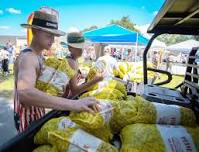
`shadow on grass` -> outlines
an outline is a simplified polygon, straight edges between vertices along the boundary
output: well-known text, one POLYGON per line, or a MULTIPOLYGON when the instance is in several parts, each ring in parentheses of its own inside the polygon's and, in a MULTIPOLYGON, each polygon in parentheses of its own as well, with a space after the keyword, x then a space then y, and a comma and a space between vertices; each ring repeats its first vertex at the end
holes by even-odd
POLYGON ((14 82, 14 78, 12 74, 8 75, 10 76, 4 77, 1 75, 0 76, 0 97, 8 98, 9 99, 13 97, 14 82))

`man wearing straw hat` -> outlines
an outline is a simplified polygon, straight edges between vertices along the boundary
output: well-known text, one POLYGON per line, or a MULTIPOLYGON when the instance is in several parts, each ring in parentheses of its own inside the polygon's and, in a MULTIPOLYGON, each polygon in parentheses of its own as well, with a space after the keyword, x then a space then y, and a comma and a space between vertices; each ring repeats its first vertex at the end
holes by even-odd
POLYGON ((68 86, 66 88, 66 92, 64 93, 64 97, 68 97, 77 96, 86 91, 91 87, 99 82, 103 80, 103 76, 99 74, 98 74, 91 80, 84 83, 80 84, 79 83, 81 79, 81 72, 79 69, 78 61, 76 60, 82 56, 84 45, 85 47, 85 40, 83 34, 77 29, 71 29, 67 36, 67 43, 70 54, 66 57, 71 68, 75 70, 77 73, 70 81, 68 86))
POLYGON ((45 108, 50 108, 58 110, 80 111, 97 112, 98 110, 96 105, 97 101, 93 98, 87 98, 80 100, 82 101, 76 100, 76 101, 58 97, 50 96, 39 90, 35 88, 35 83, 37 79, 41 73, 42 65, 42 55, 41 55, 44 50, 49 50, 54 42, 54 36, 62 36, 66 34, 58 29, 58 23, 56 15, 54 15, 39 11, 35 11, 33 19, 32 24, 21 24, 22 27, 28 28, 32 28, 33 37, 32 41, 29 47, 21 51, 21 52, 15 63, 14 71, 15 73, 15 85, 14 108, 14 115, 16 127, 19 132, 26 130, 29 125, 34 121, 39 119, 44 116, 45 112, 45 108))

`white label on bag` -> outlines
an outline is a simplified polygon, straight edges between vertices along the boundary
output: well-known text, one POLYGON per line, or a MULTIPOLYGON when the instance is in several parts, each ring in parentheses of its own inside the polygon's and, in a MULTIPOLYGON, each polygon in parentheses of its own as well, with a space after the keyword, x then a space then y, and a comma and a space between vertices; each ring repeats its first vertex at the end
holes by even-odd
POLYGON ((45 83, 48 83, 51 79, 56 70, 54 68, 46 66, 44 66, 44 69, 38 79, 39 80, 45 83))
POLYGON ((166 148, 166 151, 169 152, 197 152, 196 148, 193 142, 192 138, 185 128, 181 126, 162 125, 161 125, 157 125, 157 127, 160 133, 166 148))
POLYGON ((68 148, 67 152, 96 152, 99 146, 102 142, 101 140, 95 137, 80 129, 78 129, 78 130, 74 132, 74 133, 70 139, 70 143, 71 143, 68 148))
POLYGON ((101 105, 101 109, 102 109, 100 112, 101 115, 104 119, 106 124, 108 124, 113 114, 113 108, 110 102, 102 100, 102 102, 101 100, 99 104, 101 105))
POLYGON ((59 130, 63 130, 67 128, 72 128, 76 127, 76 124, 69 119, 65 118, 63 118, 63 120, 62 118, 58 124, 58 128, 59 130))
POLYGON ((64 73, 60 71, 58 71, 51 67, 45 66, 44 71, 43 69, 41 76, 37 79, 45 83, 49 83, 53 85, 55 87, 61 91, 64 91, 64 88, 67 83, 68 85, 69 80, 70 80, 68 76, 64 73))
POLYGON ((50 85, 51 84, 60 90, 64 91, 62 90, 64 90, 64 87, 67 83, 68 85, 69 80, 70 80, 66 74, 62 72, 58 71, 56 71, 53 76, 52 80, 50 81, 50 85))
POLYGON ((179 106, 175 105, 169 105, 158 103, 153 103, 153 105, 154 105, 156 109, 157 115, 156 123, 161 124, 170 124, 174 125, 176 124, 180 124, 181 117, 180 108, 179 106))

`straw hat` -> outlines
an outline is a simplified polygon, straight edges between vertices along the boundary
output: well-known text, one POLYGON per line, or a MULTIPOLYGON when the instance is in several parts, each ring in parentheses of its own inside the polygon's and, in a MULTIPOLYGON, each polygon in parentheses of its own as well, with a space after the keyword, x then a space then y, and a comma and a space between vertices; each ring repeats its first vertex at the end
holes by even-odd
POLYGON ((52 34, 56 36, 64 36, 66 33, 62 31, 58 30, 58 21, 56 16, 54 15, 39 11, 35 11, 34 14, 32 24, 21 24, 22 27, 27 28, 33 28, 41 30, 52 34))

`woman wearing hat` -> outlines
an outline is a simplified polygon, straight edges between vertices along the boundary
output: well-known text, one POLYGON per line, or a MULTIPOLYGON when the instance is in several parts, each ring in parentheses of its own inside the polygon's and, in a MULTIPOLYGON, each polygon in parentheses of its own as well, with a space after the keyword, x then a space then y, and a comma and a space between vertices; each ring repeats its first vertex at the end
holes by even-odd
POLYGON ((78 100, 71 100, 63 98, 51 96, 35 88, 35 83, 37 79, 42 73, 42 52, 45 50, 49 50, 54 42, 54 36, 61 36, 66 34, 58 29, 57 16, 38 11, 35 11, 33 19, 32 24, 23 24, 20 26, 27 28, 32 28, 33 38, 29 48, 22 50, 15 63, 14 69, 15 75, 15 85, 14 108, 14 116, 16 124, 16 127, 20 133, 21 132, 24 131, 32 122, 39 119, 44 116, 45 112, 45 108, 57 109, 58 110, 80 111, 97 112, 98 110, 96 104, 96 100, 92 98, 86 98, 81 100, 81 102, 78 100))
POLYGON ((69 34, 67 36, 68 48, 70 52, 70 55, 68 56, 67 57, 69 64, 77 73, 70 81, 70 83, 68 87, 67 85, 66 91, 64 97, 73 97, 78 95, 86 91, 87 91, 87 89, 99 82, 103 80, 103 77, 99 75, 97 76, 92 80, 87 82, 80 85, 78 85, 79 81, 81 77, 81 73, 79 69, 77 59, 82 56, 84 45, 85 40, 81 32, 76 31, 74 32, 67 33, 69 34))

